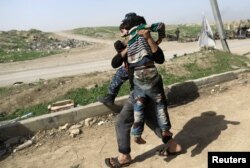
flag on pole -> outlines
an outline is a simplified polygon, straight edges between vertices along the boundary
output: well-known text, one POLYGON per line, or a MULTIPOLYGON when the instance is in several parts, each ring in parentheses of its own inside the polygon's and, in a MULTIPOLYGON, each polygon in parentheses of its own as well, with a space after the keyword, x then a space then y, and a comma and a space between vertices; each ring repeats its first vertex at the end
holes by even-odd
POLYGON ((200 48, 204 47, 209 48, 214 48, 215 46, 215 42, 213 37, 213 33, 209 24, 208 21, 204 15, 202 21, 202 26, 198 42, 200 48))

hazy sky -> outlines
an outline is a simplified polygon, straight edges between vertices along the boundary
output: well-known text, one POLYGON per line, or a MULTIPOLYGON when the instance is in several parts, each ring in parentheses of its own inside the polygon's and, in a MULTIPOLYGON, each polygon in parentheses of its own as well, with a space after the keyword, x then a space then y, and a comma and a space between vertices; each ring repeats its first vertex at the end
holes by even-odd
MULTIPOLYGON (((45 31, 52 31, 69 29, 81 27, 104 26, 118 26, 126 13, 133 11, 140 15, 144 16, 148 23, 161 21, 167 24, 186 23, 200 23, 202 18, 202 14, 205 14, 210 22, 214 21, 209 0, 128 0, 124 1, 114 0, 0 0, 0 31, 13 29, 26 30, 33 28, 39 29, 45 31)), ((227 21, 243 19, 250 19, 250 0, 218 0, 218 2, 223 21, 227 21)))

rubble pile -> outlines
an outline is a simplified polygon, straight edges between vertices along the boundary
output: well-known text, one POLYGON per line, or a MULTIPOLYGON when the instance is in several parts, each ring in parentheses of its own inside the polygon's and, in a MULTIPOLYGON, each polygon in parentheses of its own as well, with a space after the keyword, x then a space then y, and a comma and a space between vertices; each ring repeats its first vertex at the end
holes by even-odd
POLYGON ((77 48, 81 47, 82 48, 93 43, 82 41, 81 41, 73 39, 60 40, 56 38, 50 33, 46 33, 39 30, 33 29, 32 29, 28 31, 19 31, 15 30, 7 31, 1 31, 0 34, 0 48, 4 49, 6 52, 23 51, 44 51, 49 52, 49 51, 65 49, 77 48))

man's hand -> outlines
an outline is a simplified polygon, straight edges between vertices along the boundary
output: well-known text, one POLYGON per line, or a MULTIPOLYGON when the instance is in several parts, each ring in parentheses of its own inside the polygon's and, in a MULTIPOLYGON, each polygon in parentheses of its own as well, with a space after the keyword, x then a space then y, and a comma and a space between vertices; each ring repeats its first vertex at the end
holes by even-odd
POLYGON ((158 40, 156 42, 157 46, 158 45, 162 42, 162 38, 158 38, 158 40))
MULTIPOLYGON (((142 29, 144 30, 139 30, 137 34, 140 35, 142 35, 146 40, 151 39, 152 39, 152 37, 149 30, 147 29, 142 29)), ((162 38, 158 38, 158 40, 154 42, 157 44, 158 45, 162 42, 162 38)))
POLYGON ((144 30, 139 30, 137 34, 140 35, 142 35, 146 40, 150 38, 152 38, 149 30, 147 29, 142 29, 144 30))
POLYGON ((157 44, 152 37, 149 30, 145 29, 141 30, 139 30, 138 33, 138 35, 142 35, 147 41, 150 47, 152 52, 155 53, 158 49, 158 45, 157 44))
POLYGON ((124 43, 119 40, 117 40, 114 44, 114 48, 116 49, 117 53, 119 53, 123 51, 126 47, 126 45, 124 45, 124 43))

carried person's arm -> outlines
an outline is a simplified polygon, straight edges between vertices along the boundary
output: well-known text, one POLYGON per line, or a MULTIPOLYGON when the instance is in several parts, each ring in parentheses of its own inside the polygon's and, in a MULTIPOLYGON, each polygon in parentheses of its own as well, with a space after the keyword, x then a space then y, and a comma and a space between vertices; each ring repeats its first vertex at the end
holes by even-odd
POLYGON ((159 64, 163 64, 165 60, 164 54, 160 47, 157 44, 152 37, 149 30, 146 29, 138 31, 139 36, 140 35, 143 35, 144 37, 147 41, 151 49, 154 59, 155 62, 159 64))

